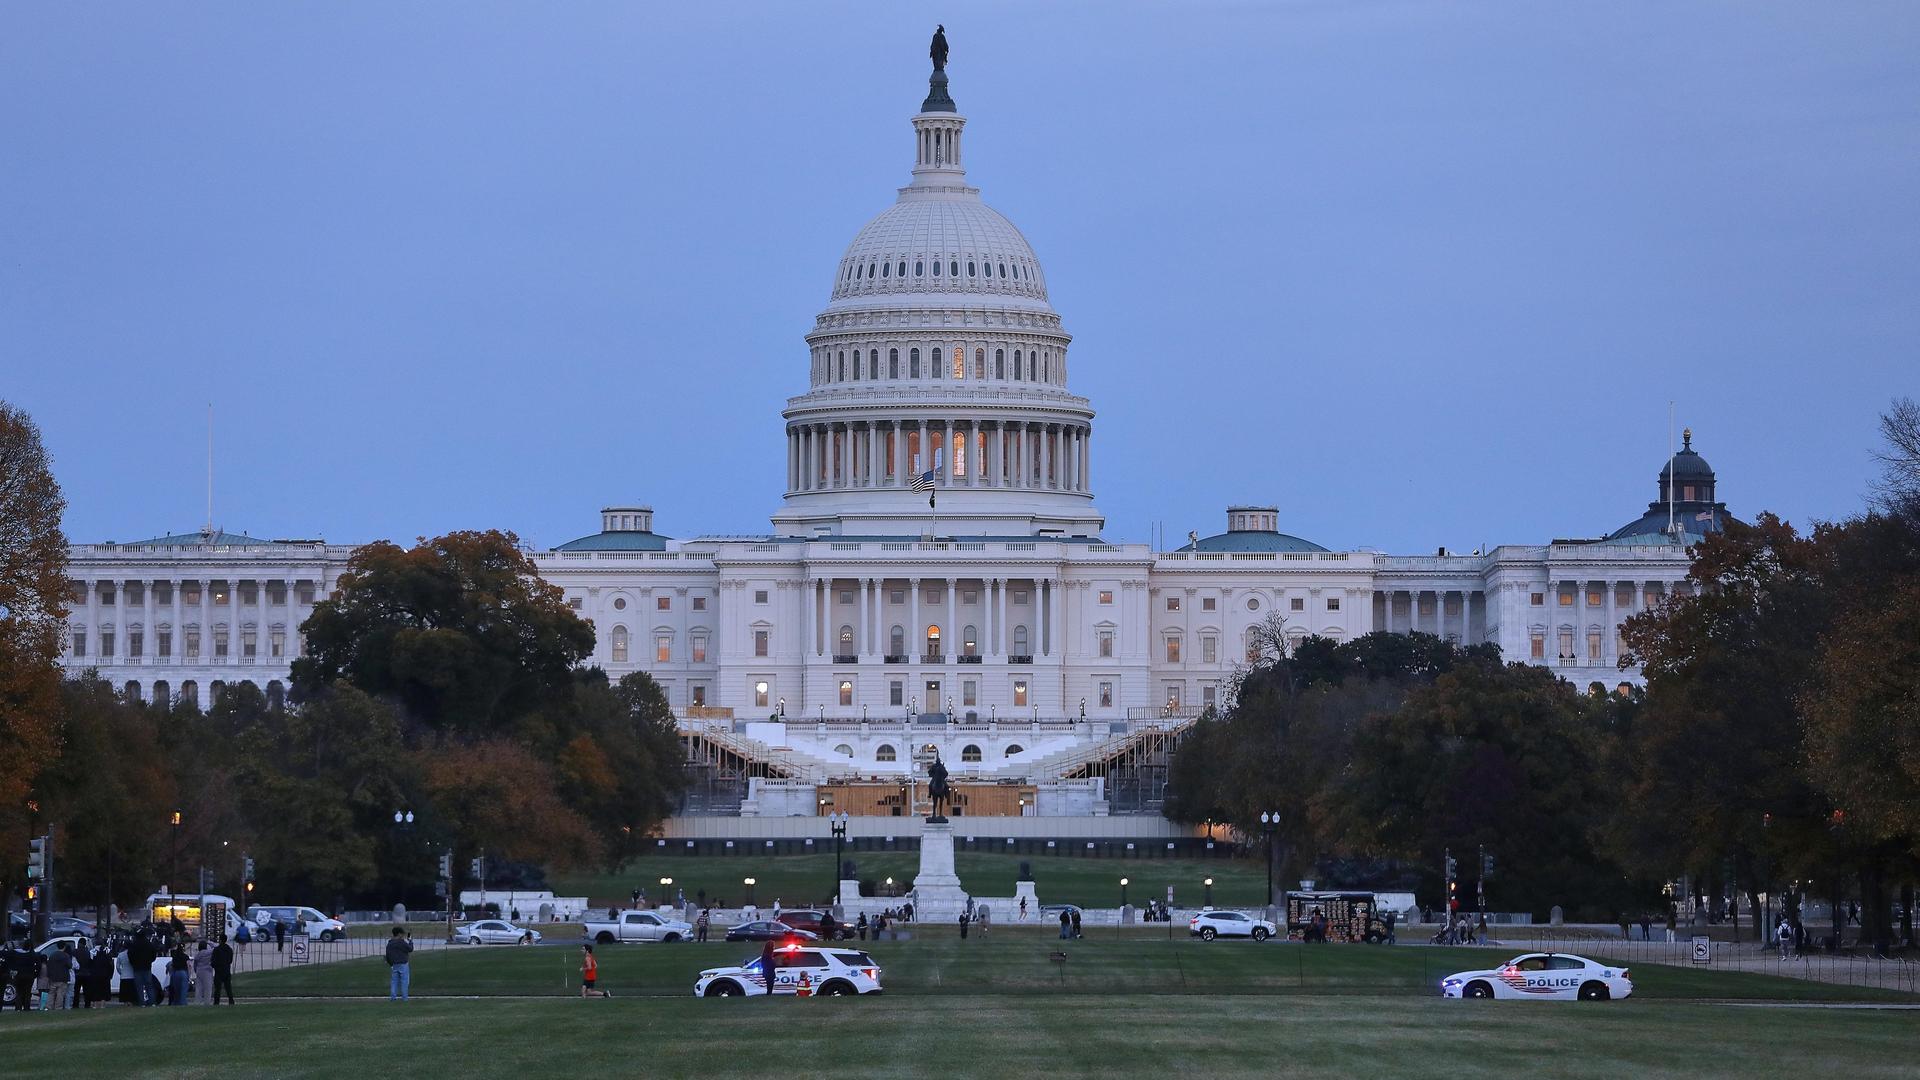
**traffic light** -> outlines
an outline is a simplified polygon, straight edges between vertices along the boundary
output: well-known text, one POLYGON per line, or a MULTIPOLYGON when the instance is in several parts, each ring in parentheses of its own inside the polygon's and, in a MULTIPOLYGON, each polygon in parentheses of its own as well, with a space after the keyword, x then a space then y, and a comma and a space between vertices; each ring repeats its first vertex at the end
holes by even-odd
POLYGON ((483 856, 474 857, 470 862, 469 871, 471 876, 476 879, 482 879, 484 876, 484 865, 485 861, 483 856))
POLYGON ((439 856, 438 867, 439 878, 443 880, 451 880, 453 872, 453 856, 450 851, 439 856))
POLYGON ((243 887, 246 894, 250 897, 255 889, 255 882, 251 880, 246 880, 243 887))
POLYGON ((39 893, 39 888, 35 885, 29 885, 26 890, 26 899, 29 906, 33 905, 37 900, 39 893))
POLYGON ((1454 881, 1457 877, 1457 860, 1449 854, 1445 859, 1445 877, 1450 882, 1454 881))
POLYGON ((30 840, 30 850, 27 868, 27 879, 31 881, 45 878, 47 837, 42 836, 30 840))
POLYGON ((254 881, 256 876, 255 861, 249 856, 243 858, 243 880, 248 883, 254 881))
POLYGON ((1481 874, 1482 878, 1494 876, 1494 856, 1489 853, 1483 853, 1481 857, 1481 874))

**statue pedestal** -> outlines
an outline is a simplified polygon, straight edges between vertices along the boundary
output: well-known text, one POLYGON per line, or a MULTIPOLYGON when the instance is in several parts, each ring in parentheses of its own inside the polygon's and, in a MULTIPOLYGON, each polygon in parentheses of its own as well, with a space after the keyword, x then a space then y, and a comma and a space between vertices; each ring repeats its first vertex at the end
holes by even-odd
POLYGON ((915 921, 924 923, 957 922, 966 905, 966 896, 954 868, 954 841, 951 823, 944 820, 930 821, 923 823, 920 846, 920 868, 912 889, 915 921))

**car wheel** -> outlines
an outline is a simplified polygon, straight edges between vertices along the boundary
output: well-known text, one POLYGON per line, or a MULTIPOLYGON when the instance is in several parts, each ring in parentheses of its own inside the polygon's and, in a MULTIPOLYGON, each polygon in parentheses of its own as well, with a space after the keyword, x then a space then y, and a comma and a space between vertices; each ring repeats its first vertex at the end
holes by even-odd
POLYGON ((705 996, 714 997, 741 996, 743 991, 739 984, 728 980, 721 980, 709 985, 705 996))
POLYGON ((482 944, 481 940, 478 936, 468 937, 467 944, 471 946, 477 946, 482 944))
POLYGON ((677 942, 682 940, 679 934, 670 932, 664 936, 663 941, 669 943, 677 942))
POLYGON ((844 996, 855 992, 850 984, 841 980, 833 980, 822 986, 819 992, 820 996, 844 996))
POLYGON ((1266 940, 1269 935, 1268 931, 1263 927, 1256 927, 1251 931, 1251 936, 1254 941, 1258 942, 1266 940))
POLYGON ((1604 1001, 1610 998, 1609 988, 1603 983, 1591 980, 1580 987, 1578 994, 1579 1000, 1594 1001, 1604 1001))
POLYGON ((1476 981, 1469 984, 1463 991, 1463 997, 1475 999, 1489 999, 1493 997, 1493 992, 1489 984, 1481 981, 1476 981))
POLYGON ((331 930, 327 930, 322 932, 319 936, 320 941, 326 943, 330 943, 336 940, 337 936, 335 932, 331 930))
POLYGON ((1371 945, 1379 945, 1384 939, 1378 932, 1368 932, 1364 938, 1364 943, 1371 945))
POLYGON ((9 977, 4 985, 4 989, 0 991, 0 1003, 9 1009, 14 1006, 18 992, 17 987, 9 977))
POLYGON ((595 939, 598 944, 605 945, 614 943, 615 938, 611 932, 606 931, 602 931, 597 934, 595 939))
POLYGON ((1200 937, 1206 941, 1211 941, 1215 939, 1217 935, 1217 931, 1212 927, 1203 927, 1200 932, 1200 937))

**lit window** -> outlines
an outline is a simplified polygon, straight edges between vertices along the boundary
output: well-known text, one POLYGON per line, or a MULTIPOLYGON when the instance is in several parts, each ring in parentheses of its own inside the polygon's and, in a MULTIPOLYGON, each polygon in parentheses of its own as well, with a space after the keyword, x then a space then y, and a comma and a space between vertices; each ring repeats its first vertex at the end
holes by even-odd
POLYGON ((1574 600, 1574 594, 1567 592, 1556 592, 1558 605, 1569 607, 1573 606, 1574 600))
POLYGON ((672 608, 671 597, 663 595, 656 598, 656 610, 661 611, 668 611, 672 608))
POLYGON ((656 663, 671 663, 673 638, 671 634, 656 635, 656 663))
POLYGON ((1013 688, 1013 705, 1017 707, 1025 707, 1028 703, 1028 685, 1025 680, 1014 681, 1013 688))
POLYGON ((611 658, 613 662, 620 663, 627 662, 629 649, 629 637, 627 629, 623 626, 615 626, 611 633, 611 658))
POLYGON ((968 657, 974 657, 978 655, 977 631, 975 626, 968 625, 963 628, 962 655, 968 657))
POLYGON ((957 346, 952 350, 951 365, 951 377, 955 379, 965 379, 965 360, 963 347, 957 346))
POLYGON ((755 683, 753 687, 754 695, 755 706, 763 708, 769 706, 769 684, 763 680, 755 683))
POLYGON ((1098 705, 1103 708, 1111 708, 1113 704, 1113 683, 1109 681, 1099 682, 1098 693, 1098 705))
POLYGON ((704 663, 707 658, 707 637, 701 633, 691 636, 691 658, 694 663, 704 663))
POLYGON ((1102 605, 1111 605, 1113 602, 1113 594, 1111 590, 1103 590, 1098 593, 1098 603, 1102 605))
POLYGON ((1559 632, 1558 639, 1559 649, 1558 658, 1564 660, 1571 660, 1575 658, 1574 649, 1573 633, 1571 629, 1564 629, 1559 632))
POLYGON ((1166 659, 1168 663, 1179 663, 1181 656, 1181 638, 1177 636, 1171 636, 1166 639, 1166 659))
POLYGON ((852 655, 854 651, 854 634, 851 625, 843 625, 838 632, 839 655, 852 655))
POLYGON ((764 657, 769 655, 770 631, 763 629, 756 629, 754 633, 754 656, 764 657))
POLYGON ((1166 598, 1166 611, 1179 611, 1181 608, 1180 598, 1176 596, 1170 596, 1166 598))
POLYGON ((851 706, 853 702, 853 683, 849 680, 842 680, 839 684, 839 704, 843 706, 851 706))

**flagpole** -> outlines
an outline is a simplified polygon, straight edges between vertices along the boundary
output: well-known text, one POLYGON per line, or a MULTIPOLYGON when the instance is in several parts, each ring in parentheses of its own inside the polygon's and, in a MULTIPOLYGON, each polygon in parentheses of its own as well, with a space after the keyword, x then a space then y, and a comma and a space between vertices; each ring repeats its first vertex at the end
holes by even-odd
POLYGON ((1670 537, 1674 534, 1675 520, 1675 505, 1674 498, 1675 486, 1674 467, 1676 459, 1673 438, 1674 416, 1674 402, 1669 400, 1669 465, 1667 477, 1667 483, 1669 498, 1669 521, 1667 532, 1670 537))

